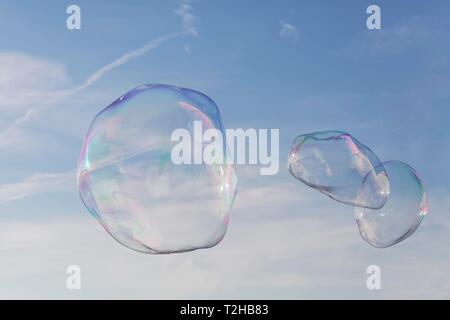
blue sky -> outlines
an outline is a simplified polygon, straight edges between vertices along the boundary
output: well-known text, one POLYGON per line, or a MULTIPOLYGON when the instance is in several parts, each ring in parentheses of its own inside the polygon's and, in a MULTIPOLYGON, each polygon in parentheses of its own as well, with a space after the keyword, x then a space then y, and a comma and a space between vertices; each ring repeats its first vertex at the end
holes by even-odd
POLYGON ((0 6, 0 253, 0 297, 53 298, 450 298, 450 223, 449 162, 450 136, 448 127, 450 94, 450 3, 446 1, 319 1, 238 1, 201 0, 189 2, 195 18, 185 26, 175 11, 181 6, 179 1, 97 1, 86 1, 1 1, 0 6), (222 111, 227 128, 280 128, 280 174, 261 178, 254 167, 238 167, 240 187, 232 213, 228 234, 217 247, 181 255, 165 256, 140 255, 120 246, 107 235, 81 204, 75 187, 75 168, 83 137, 94 115, 120 95, 141 83, 169 83, 199 90, 213 98, 222 111), (413 236, 396 246, 385 250, 374 249, 360 239, 351 209, 326 198, 290 177, 284 165, 290 143, 296 135, 319 130, 346 130, 369 146, 384 160, 402 160, 416 168, 422 177, 430 197, 430 213, 413 236), (154 48, 104 72, 101 68, 161 37, 184 31, 186 27, 195 28, 197 35, 190 33, 164 40, 154 48), (79 264, 83 271, 83 290, 76 292, 67 290, 65 268, 71 264, 79 264), (375 292, 367 290, 365 268, 376 263, 382 268, 383 289, 375 292), (66 7, 74 3, 82 8, 82 29, 69 31, 66 27, 66 7), (382 30, 371 31, 366 28, 366 7, 378 3, 382 13, 382 30), (94 83, 85 82, 93 75, 100 75, 94 83))

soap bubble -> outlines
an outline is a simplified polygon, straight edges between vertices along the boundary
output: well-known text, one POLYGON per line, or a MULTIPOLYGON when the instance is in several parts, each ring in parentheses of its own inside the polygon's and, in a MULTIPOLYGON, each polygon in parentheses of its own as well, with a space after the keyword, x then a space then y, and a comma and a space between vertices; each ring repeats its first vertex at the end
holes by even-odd
MULTIPOLYGON (((355 216, 362 238, 367 242, 373 246, 383 248, 391 246, 407 238, 417 229, 428 210, 427 196, 422 183, 416 171, 411 167, 405 163, 398 161, 387 161, 382 164, 388 175, 390 188, 388 198, 383 208, 376 210, 372 210, 367 208, 355 207, 355 216)), ((364 202, 366 197, 370 197, 373 195, 368 194, 366 189, 362 188, 357 197, 360 201, 364 202)))
POLYGON ((360 233, 364 240, 374 247, 383 248, 391 246, 407 238, 417 229, 428 210, 427 197, 422 183, 416 171, 407 164, 397 161, 390 161, 382 163, 376 155, 366 146, 347 133, 336 131, 325 131, 301 135, 295 139, 289 155, 289 169, 292 175, 307 185, 320 191, 335 200, 355 207, 355 216, 360 233))
POLYGON ((318 190, 333 199, 345 204, 376 209, 383 207, 386 201, 389 190, 389 183, 383 166, 374 152, 349 134, 338 131, 324 131, 300 135, 295 139, 290 151, 288 164, 290 173, 296 178, 311 187, 318 190), (365 189, 365 194, 370 195, 363 198, 357 196, 361 188, 365 189))
MULTIPOLYGON (((236 193, 237 178, 234 170, 225 160, 216 164, 174 164, 171 159, 172 148, 180 141, 172 141, 171 136, 175 129, 187 129, 192 136, 197 123, 203 131, 210 128, 218 129, 225 138, 219 109, 209 97, 197 91, 168 85, 155 84, 139 86, 119 98, 99 113, 94 119, 84 140, 78 164, 78 186, 81 199, 89 211, 114 238, 126 247, 145 253, 166 253, 181 252, 215 246, 224 236, 228 225, 229 213, 236 193)), ((192 144, 192 149, 199 146, 202 151, 209 144, 197 138, 192 144)), ((223 157, 227 156, 226 143, 223 143, 223 157)))

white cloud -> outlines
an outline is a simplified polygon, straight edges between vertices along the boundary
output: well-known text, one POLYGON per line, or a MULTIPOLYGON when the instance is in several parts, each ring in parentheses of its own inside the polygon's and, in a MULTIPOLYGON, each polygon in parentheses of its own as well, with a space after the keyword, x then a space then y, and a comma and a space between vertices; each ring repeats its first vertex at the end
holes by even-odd
MULTIPOLYGON (((33 119, 33 116, 82 91, 89 87, 106 75, 105 74, 161 45, 163 41, 182 35, 178 33, 160 37, 150 42, 138 49, 125 54, 91 74, 83 84, 67 89, 61 89, 62 85, 70 83, 63 65, 53 62, 20 53, 0 53, 0 97, 0 113, 13 116, 25 110, 24 114, 18 117, 11 123, 7 124, 0 134, 0 148, 5 149, 20 142, 29 141, 31 137, 24 136, 21 132, 20 127, 33 119)), ((37 173, 22 181, 12 184, 0 185, 0 203, 9 202, 35 194, 45 192, 49 187, 59 183, 61 179, 65 179, 69 173, 37 173)))
POLYGON ((291 24, 281 21, 280 22, 281 29, 279 33, 280 37, 284 39, 288 39, 293 41, 297 41, 299 37, 299 32, 297 28, 291 24))
POLYGON ((381 250, 370 247, 360 239, 349 207, 330 200, 320 194, 304 203, 306 187, 296 181, 283 182, 270 178, 272 191, 277 189, 280 196, 271 197, 267 187, 259 187, 253 183, 241 190, 232 213, 229 230, 224 240, 214 248, 181 254, 155 256, 136 253, 119 245, 87 213, 76 218, 55 217, 50 220, 0 222, 0 253, 2 257, 0 298, 82 298, 193 299, 246 299, 341 298, 449 298, 450 279, 447 274, 448 248, 443 242, 432 251, 425 249, 434 243, 444 241, 450 225, 440 223, 440 230, 433 230, 433 226, 441 220, 431 221, 419 229, 415 235, 396 247, 381 250), (366 287, 366 267, 374 263, 380 265, 382 272, 382 291, 369 291, 366 287), (82 291, 68 291, 65 286, 67 265, 78 264, 82 271, 82 291))
MULTIPOLYGON (((45 63, 33 57, 27 56, 20 54, 16 57, 9 57, 13 61, 27 61, 24 65, 32 68, 26 69, 25 74, 35 74, 34 70, 36 69, 35 64, 40 65, 39 72, 32 81, 25 82, 25 87, 20 83, 14 82, 14 73, 9 73, 1 79, 0 86, 0 93, 6 91, 19 92, 24 100, 20 101, 21 105, 25 105, 30 106, 24 115, 19 117, 6 127, 0 134, 0 146, 3 140, 9 141, 14 130, 31 119, 35 114, 39 113, 58 102, 76 94, 92 85, 103 77, 109 72, 132 60, 145 54, 155 48, 161 45, 164 41, 181 35, 181 33, 175 33, 159 37, 153 40, 141 47, 125 54, 97 70, 88 77, 85 82, 78 86, 62 90, 47 91, 39 95, 40 99, 36 99, 36 92, 39 92, 42 85, 41 83, 45 83, 48 78, 47 73, 59 75, 59 78, 66 76, 61 70, 55 68, 54 64, 45 63), (12 78, 5 78, 9 76, 12 78)), ((0 64, 4 66, 9 62, 6 60, 0 60, 0 64)), ((15 63, 12 67, 16 67, 15 63)))
MULTIPOLYGON (((68 77, 63 66, 59 64, 20 53, 0 53, 0 94, 2 98, 0 105, 0 112, 11 109, 15 111, 27 109, 24 115, 18 117, 0 133, 0 148, 5 149, 10 146, 30 139, 21 134, 20 127, 31 120, 33 116, 82 91, 95 83, 109 72, 159 46, 162 42, 182 34, 170 34, 156 39, 136 50, 127 53, 96 71, 88 77, 86 81, 80 85, 69 89, 60 89, 60 84, 69 83, 68 77)), ((61 179, 65 179, 70 173, 37 173, 22 181, 12 184, 0 185, 0 203, 9 202, 35 194, 47 191, 49 187, 59 183, 61 179)))
POLYGON ((189 1, 184 1, 179 4, 179 7, 173 12, 176 14, 181 18, 184 31, 189 34, 194 35, 192 36, 198 37, 199 35, 195 25, 197 18, 194 14, 194 12, 193 7, 187 2, 189 1))
POLYGON ((0 204, 2 204, 13 201, 18 200, 31 195, 48 192, 60 184, 71 180, 75 180, 75 172, 67 172, 65 173, 36 173, 27 178, 26 179, 16 183, 4 184, 0 185, 0 204))
MULTIPOLYGON (((54 106, 86 89, 101 79, 108 73, 128 62, 141 56, 158 47, 164 42, 170 39, 175 38, 187 33, 198 37, 198 33, 194 25, 196 18, 193 13, 193 7, 186 2, 182 2, 175 12, 182 19, 183 31, 162 36, 151 41, 139 48, 124 54, 118 58, 93 72, 82 84, 64 89, 70 83, 69 78, 63 65, 21 53, 0 53, 0 94, 2 98, 0 102, 0 113, 4 115, 3 120, 0 124, 3 128, 0 132, 0 148, 5 149, 15 144, 30 140, 20 130, 23 124, 30 122, 35 116, 50 107, 54 106), (8 123, 6 118, 17 117, 13 121, 8 123)), ((52 183, 52 177, 43 175, 37 180, 35 176, 31 181, 27 179, 15 185, 22 188, 21 197, 31 194, 39 189, 36 184, 40 182, 44 186, 48 183, 52 183), (49 178, 48 182, 45 177, 49 178)), ((186 44, 185 51, 190 53, 190 47, 186 44)), ((11 202, 14 196, 6 196, 11 202)), ((12 186, 8 186, 6 190, 11 190, 12 186)))
MULTIPOLYGON (((164 35, 157 38, 137 49, 126 53, 95 71, 80 85, 65 89, 62 87, 70 83, 65 67, 61 64, 21 53, 10 53, 0 52, 0 94, 2 98, 0 102, 0 112, 8 111, 28 110, 15 120, 0 133, 0 140, 7 139, 8 133, 31 119, 33 115, 55 104, 88 88, 111 71, 130 61, 139 57, 158 47, 164 42, 170 39, 175 38, 187 33, 198 37, 198 32, 194 25, 196 20, 192 6, 185 1, 180 3, 179 7, 174 12, 182 19, 183 31, 164 35)), ((185 47, 186 52, 190 51, 189 46, 185 47)))
POLYGON ((61 64, 31 56, 26 54, 13 52, 0 52, 0 113, 3 118, 9 118, 17 116, 26 111, 42 105, 47 105, 58 97, 62 88, 70 83, 65 67, 61 64))

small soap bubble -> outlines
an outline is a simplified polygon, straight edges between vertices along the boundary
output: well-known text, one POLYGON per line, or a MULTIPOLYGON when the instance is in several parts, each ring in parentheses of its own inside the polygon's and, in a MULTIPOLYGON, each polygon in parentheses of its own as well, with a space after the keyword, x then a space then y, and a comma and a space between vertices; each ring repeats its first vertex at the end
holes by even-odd
MULTIPOLYGON (((382 164, 384 170, 386 170, 389 180, 389 192, 387 200, 384 206, 377 210, 372 210, 367 208, 355 207, 355 217, 361 235, 364 240, 374 247, 383 248, 394 245, 410 236, 419 226, 422 220, 428 211, 427 195, 421 180, 415 170, 407 164, 399 161, 387 161, 382 164)), ((372 196, 368 189, 362 188, 358 196, 358 200, 363 202, 372 196)))
POLYGON ((299 180, 335 200, 345 204, 374 209, 382 208, 386 201, 389 188, 389 183, 380 160, 372 150, 347 133, 338 131, 324 131, 300 135, 295 139, 290 151, 288 163, 290 173, 299 180), (357 197, 362 187, 366 190, 367 197, 357 197))
MULTIPOLYGON (((78 163, 78 188, 82 201, 90 212, 111 235, 124 246, 143 253, 173 253, 211 247, 217 244, 225 235, 237 185, 237 177, 233 168, 225 159, 216 164, 190 163, 174 164, 171 158, 172 149, 178 142, 172 141, 171 136, 176 129, 186 129, 194 136, 193 130, 200 123, 201 130, 216 129, 225 137, 219 109, 211 99, 202 93, 189 89, 169 85, 154 84, 137 87, 119 98, 95 117, 85 137, 78 163)), ((193 139, 192 148, 200 146, 202 152, 209 143, 193 139)), ((227 156, 227 149, 222 154, 227 156)))
POLYGON ((289 170, 294 177, 311 187, 316 189, 337 201, 345 204, 354 206, 356 221, 362 238, 372 246, 380 248, 388 247, 396 244, 413 234, 428 211, 427 196, 420 178, 415 170, 405 163, 398 161, 381 162, 377 156, 369 148, 347 133, 336 131, 326 131, 300 135, 295 139, 289 155, 289 170))

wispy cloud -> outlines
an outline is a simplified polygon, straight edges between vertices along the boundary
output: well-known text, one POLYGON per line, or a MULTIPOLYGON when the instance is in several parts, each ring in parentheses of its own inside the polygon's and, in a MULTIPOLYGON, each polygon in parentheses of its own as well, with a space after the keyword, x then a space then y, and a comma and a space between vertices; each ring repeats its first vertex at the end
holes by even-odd
MULTIPOLYGON (((35 115, 63 100, 68 98, 88 88, 98 81, 108 73, 134 59, 139 57, 160 46, 165 41, 172 38, 180 36, 185 33, 174 33, 159 37, 139 48, 123 55, 92 73, 82 84, 69 89, 44 92, 46 99, 44 100, 36 100, 34 94, 39 89, 35 88, 30 88, 28 96, 33 99, 27 102, 31 105, 36 105, 36 106, 28 109, 26 113, 15 120, 0 133, 0 146, 3 139, 9 139, 8 134, 15 129, 31 119, 35 115)), ((6 79, 2 82, 5 83, 10 84, 12 80, 6 79)), ((0 88, 0 92, 8 90, 10 88, 0 88)), ((37 83, 44 82, 45 79, 41 79, 41 81, 37 81, 37 83)), ((0 60, 0 63, 6 63, 0 60)), ((32 57, 31 59, 36 59, 32 57)))
POLYGON ((75 180, 75 172, 65 172, 63 173, 37 173, 32 175, 24 180, 16 183, 6 184, 0 185, 0 204, 2 204, 24 198, 28 196, 40 193, 44 193, 49 191, 56 186, 60 184, 71 180, 75 180))
MULTIPOLYGON (((22 125, 32 120, 34 116, 64 100, 86 89, 102 78, 109 72, 161 45, 164 41, 181 35, 183 33, 176 33, 163 36, 156 39, 137 49, 123 55, 93 73, 80 85, 67 89, 54 89, 59 82, 68 82, 68 78, 62 66, 58 64, 19 53, 0 54, 0 71, 4 71, 0 75, 0 93, 4 98, 0 105, 2 112, 14 106, 21 109, 31 105, 25 113, 17 118, 0 133, 0 147, 9 145, 20 136, 16 132, 22 125), (16 67, 20 69, 22 73, 17 73, 16 67), (18 102, 14 97, 20 97, 18 102)), ((71 178, 75 178, 75 172, 67 172, 65 173, 36 173, 25 179, 16 183, 0 185, 0 204, 13 201, 39 193, 46 192, 50 189, 71 178)))
POLYGON ((0 52, 0 111, 3 116, 14 115, 18 112, 22 112, 31 105, 41 103, 41 101, 47 101, 57 91, 70 84, 69 78, 66 72, 64 65, 47 60, 34 57, 26 54, 13 52, 0 52))
POLYGON ((280 37, 284 39, 288 39, 292 41, 297 41, 299 37, 299 33, 298 29, 294 25, 281 21, 280 22, 281 29, 279 33, 280 37))
MULTIPOLYGON (((28 56, 21 54, 0 55, 0 94, 19 96, 23 99, 21 100, 10 99, 7 101, 24 105, 36 105, 36 107, 29 108, 26 113, 16 119, 0 133, 0 147, 3 139, 9 139, 8 134, 15 129, 28 121, 36 114, 88 88, 102 78, 108 73, 132 60, 137 58, 160 46, 163 42, 186 34, 198 36, 198 32, 195 26, 196 17, 193 13, 193 7, 186 1, 180 3, 179 7, 174 12, 181 18, 183 29, 181 32, 172 33, 161 36, 151 41, 139 48, 124 54, 118 58, 95 71, 80 85, 68 89, 60 90, 42 90, 41 85, 47 83, 50 76, 50 83, 61 83, 68 82, 68 78, 64 71, 64 68, 54 63, 47 63, 34 57, 28 56), (3 69, 8 68, 11 70, 10 66, 14 66, 15 72, 2 73, 3 69), (37 78, 30 77, 25 77, 27 73, 37 76, 37 78), (18 83, 14 80, 18 75, 22 81, 18 83), (18 91, 22 91, 20 95, 16 94, 18 91), (56 79, 65 81, 52 81, 56 79), (19 72, 23 69, 22 73, 19 72)), ((5 104, 0 103, 0 107, 5 104)))
POLYGON ((194 11, 192 5, 190 5, 190 1, 184 1, 180 2, 179 7, 173 12, 176 14, 181 18, 183 26, 184 31, 196 37, 200 36, 199 35, 197 29, 195 25, 198 18, 194 15, 194 11))
MULTIPOLYGON (((63 65, 21 53, 0 53, 0 95, 2 99, 0 103, 0 110, 3 114, 11 112, 13 117, 18 110, 27 110, 10 123, 5 125, 3 131, 0 132, 0 148, 10 145, 14 139, 19 138, 18 131, 21 126, 30 121, 38 114, 85 90, 104 77, 108 73, 125 64, 146 54, 168 40, 188 34, 198 37, 198 32, 194 25, 196 18, 193 13, 193 6, 183 1, 175 12, 182 19, 183 31, 160 36, 137 49, 126 53, 95 71, 87 77, 85 81, 79 85, 66 89, 61 88, 62 85, 71 83, 63 65)), ((58 174, 38 173, 16 184, 0 185, 0 203, 16 200, 45 190, 47 186, 57 184, 59 178, 70 173, 58 174)), ((191 49, 187 45, 184 50, 189 53, 191 49)))
MULTIPOLYGON (((0 224, 0 249, 3 265, 0 275, 0 298, 123 298, 172 299, 194 298, 199 299, 233 299, 352 298, 364 299, 377 298, 448 298, 449 277, 447 276, 448 248, 443 242, 450 226, 436 218, 439 229, 434 229, 428 218, 415 235, 398 246, 384 250, 371 248, 360 239, 349 208, 327 199, 293 180, 285 182, 270 178, 271 188, 257 186, 267 179, 244 175, 244 178, 256 179, 241 190, 231 214, 232 223, 224 240, 214 248, 182 254, 155 256, 137 254, 119 245, 88 215, 77 215, 76 219, 59 216, 47 221, 12 221, 0 224), (80 265, 83 273, 83 290, 76 292, 67 290, 64 284, 66 267, 72 264, 80 265), (366 267, 371 264, 378 264, 382 269, 382 290, 372 291, 366 289, 366 267), (443 244, 430 251, 426 249, 432 241, 443 244), (17 250, 26 248, 30 255, 18 255, 17 250), (267 196, 270 188, 277 191, 278 197, 267 196), (26 262, 30 260, 37 262, 32 269, 26 262), (48 290, 40 290, 45 283, 48 290)), ((448 201, 442 205, 448 208, 448 201)))

